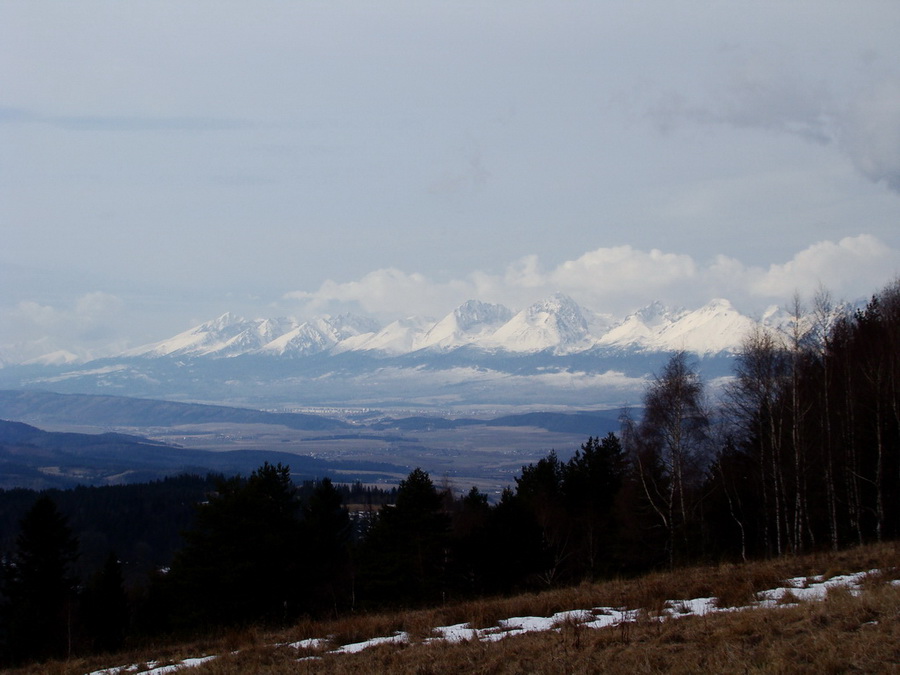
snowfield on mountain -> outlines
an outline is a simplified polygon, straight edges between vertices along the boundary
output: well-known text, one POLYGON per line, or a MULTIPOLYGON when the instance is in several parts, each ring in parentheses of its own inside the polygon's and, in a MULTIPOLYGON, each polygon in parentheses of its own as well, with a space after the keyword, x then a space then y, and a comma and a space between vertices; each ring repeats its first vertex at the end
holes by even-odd
MULTIPOLYGON (((373 319, 348 315, 324 316, 301 322, 283 318, 247 319, 228 313, 165 340, 129 350, 122 356, 211 356, 228 357, 253 353, 277 356, 292 356, 359 351, 376 351, 394 355, 426 350, 450 350, 462 347, 472 347, 486 351, 577 353, 600 347, 639 351, 666 351, 683 350, 702 355, 736 351, 747 333, 757 322, 741 314, 726 299, 716 299, 696 310, 671 310, 656 302, 619 320, 585 309, 565 295, 557 294, 515 313, 503 306, 470 300, 439 320, 409 316, 380 327, 373 319)), ((771 311, 766 314, 769 325, 782 325, 783 313, 771 311)))

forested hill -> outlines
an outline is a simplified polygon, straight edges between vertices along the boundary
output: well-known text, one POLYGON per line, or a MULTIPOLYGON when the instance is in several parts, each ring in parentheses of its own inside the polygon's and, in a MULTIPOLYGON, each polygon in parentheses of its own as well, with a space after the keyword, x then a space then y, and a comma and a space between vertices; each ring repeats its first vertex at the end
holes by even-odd
MULTIPOLYGON (((625 421, 620 434, 588 439, 568 460, 551 453, 525 467, 495 504, 474 486, 464 497, 435 485, 428 473, 417 467, 399 485, 392 506, 370 512, 366 528, 354 528, 342 494, 327 478, 316 483, 307 498, 300 497, 287 466, 265 464, 248 476, 219 482, 200 508, 166 574, 152 576, 128 608, 122 600, 118 633, 73 633, 72 617, 89 616, 99 601, 64 570, 75 565, 78 543, 50 499, 38 500, 21 521, 21 532, 5 570, 5 629, 8 663, 70 654, 73 648, 87 653, 108 637, 123 645, 129 611, 137 640, 162 634, 196 637, 198 632, 253 625, 285 625, 302 617, 357 613, 388 607, 410 608, 582 582, 606 576, 628 577, 653 568, 674 568, 699 562, 762 558, 900 539, 900 280, 872 298, 865 308, 823 323, 783 336, 762 330, 749 335, 736 361, 735 376, 720 406, 711 410, 697 367, 685 352, 675 353, 645 388, 641 420, 625 421), (34 611, 34 589, 60 589, 43 595, 45 609, 34 611), (33 565, 48 552, 55 552, 53 565, 33 565), (48 628, 47 617, 58 616, 57 624, 48 628)), ((123 597, 121 573, 114 558, 97 572, 123 597)), ((15 424, 18 435, 29 430, 15 424)))
POLYGON ((350 424, 326 416, 298 413, 276 413, 246 408, 99 395, 75 394, 61 394, 44 391, 0 390, 0 417, 8 419, 25 419, 37 424, 44 420, 57 424, 84 424, 86 420, 92 425, 116 427, 167 427, 184 424, 229 423, 249 424, 253 423, 276 424, 303 430, 337 430, 349 428, 350 424))
POLYGON ((23 423, 0 420, 0 462, 2 466, 0 488, 29 487, 39 489, 43 488, 142 482, 180 473, 204 474, 211 472, 226 474, 248 473, 265 461, 283 462, 291 465, 295 480, 306 480, 339 473, 351 482, 365 475, 367 479, 383 478, 388 474, 403 473, 404 469, 387 463, 330 461, 276 451, 240 450, 225 452, 209 452, 183 448, 129 435, 111 433, 91 434, 48 432, 23 423))
MULTIPOLYGON (((129 582, 140 583, 154 570, 170 565, 176 552, 183 544, 182 534, 194 524, 197 506, 214 497, 225 478, 216 474, 195 475, 183 474, 145 483, 37 491, 26 489, 0 490, 0 559, 6 559, 15 551, 20 522, 40 497, 47 497, 53 501, 67 521, 79 543, 78 571, 83 579, 101 567, 109 551, 115 551, 123 566, 129 582)), ((355 484, 340 484, 335 486, 344 503, 377 508, 381 503, 393 501, 396 490, 387 490, 355 484)), ((315 481, 298 482, 296 493, 298 499, 307 499, 314 489, 315 481)))

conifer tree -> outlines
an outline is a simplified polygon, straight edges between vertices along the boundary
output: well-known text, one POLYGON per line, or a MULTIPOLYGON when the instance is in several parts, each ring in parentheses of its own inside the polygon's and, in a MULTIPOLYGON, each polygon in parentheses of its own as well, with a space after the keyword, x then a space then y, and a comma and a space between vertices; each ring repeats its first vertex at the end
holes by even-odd
POLYGON ((349 542, 351 531, 350 517, 342 502, 342 497, 329 478, 323 478, 316 486, 303 510, 303 535, 307 552, 307 571, 311 584, 308 608, 313 611, 322 611, 329 609, 337 614, 340 607, 351 602, 347 592, 351 585, 351 575, 349 551, 349 542))
POLYGON ((446 574, 449 551, 449 517, 443 510, 443 500, 427 473, 417 467, 399 484, 396 504, 383 509, 364 546, 361 556, 363 586, 370 601, 397 604, 418 604, 444 599, 447 588, 446 574))
POLYGON ((185 533, 186 544, 174 560, 167 584, 176 608, 175 626, 197 628, 214 625, 247 623, 252 621, 281 622, 299 613, 304 607, 307 580, 303 572, 304 556, 299 503, 288 466, 265 464, 245 479, 238 477, 220 483, 218 494, 198 508, 195 527, 185 533))
POLYGON ((617 436, 611 432, 602 439, 590 437, 566 464, 563 473, 563 490, 567 506, 568 517, 573 523, 575 529, 579 571, 589 577, 594 576, 601 567, 612 567, 615 554, 616 529, 614 508, 624 480, 626 465, 624 450, 617 436))
POLYGON ((10 663, 64 656, 72 652, 74 621, 74 592, 76 581, 72 573, 72 566, 77 557, 78 541, 73 535, 66 520, 49 497, 40 497, 21 522, 16 550, 12 561, 4 566, 3 593, 5 599, 2 609, 4 632, 4 661, 10 663))
POLYGON ((110 652, 121 648, 127 631, 129 620, 129 609, 124 584, 124 579, 121 564, 114 553, 110 553, 104 565, 86 587, 81 603, 85 631, 94 651, 110 652))

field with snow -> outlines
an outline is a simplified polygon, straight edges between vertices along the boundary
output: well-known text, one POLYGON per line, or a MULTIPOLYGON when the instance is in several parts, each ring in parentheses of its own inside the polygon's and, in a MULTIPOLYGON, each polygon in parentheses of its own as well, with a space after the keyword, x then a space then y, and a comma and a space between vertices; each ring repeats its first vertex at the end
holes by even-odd
POLYGON ((275 634, 260 630, 235 631, 191 644, 159 648, 154 656, 150 647, 97 662, 96 658, 58 670, 48 663, 41 672, 78 672, 102 675, 189 673, 388 672, 406 673, 495 672, 594 672, 612 669, 622 672, 895 672, 900 665, 900 545, 885 544, 846 551, 735 565, 694 568, 520 596, 472 602, 392 614, 361 614, 330 621, 307 621, 275 634))

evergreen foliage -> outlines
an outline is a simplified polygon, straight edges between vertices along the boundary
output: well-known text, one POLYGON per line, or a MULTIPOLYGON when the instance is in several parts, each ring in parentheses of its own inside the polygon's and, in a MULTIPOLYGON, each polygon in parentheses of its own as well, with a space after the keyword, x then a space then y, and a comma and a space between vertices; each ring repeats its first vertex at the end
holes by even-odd
MULTIPOLYGON (((676 352, 645 391, 643 416, 635 422, 624 416, 621 436, 591 437, 566 461, 553 451, 527 467, 494 505, 474 487, 461 498, 436 488, 428 473, 416 467, 391 494, 365 487, 334 485, 329 478, 294 486, 287 466, 265 464, 246 478, 182 479, 119 491, 103 488, 37 495, 24 491, 0 492, 0 504, 29 505, 13 547, 5 550, 0 631, 4 664, 64 655, 73 650, 110 650, 128 643, 129 631, 195 633, 224 626, 288 622, 302 615, 321 615, 388 606, 412 607, 486 594, 506 593, 696 561, 762 557, 900 537, 900 285, 898 281, 874 296, 862 310, 830 319, 826 298, 817 298, 818 322, 804 325, 799 308, 788 335, 760 332, 749 335, 735 365, 735 377, 722 408, 709 412, 697 366, 676 352), (169 542, 172 536, 147 525, 156 507, 161 517, 189 508, 192 514, 170 571, 135 589, 108 544, 128 541, 130 556, 139 544, 121 537, 129 517, 144 542, 169 542), (79 537, 92 553, 85 588, 76 594, 77 537, 48 494, 82 505, 74 513, 92 513, 89 502, 117 512, 78 527, 79 537), (364 504, 372 518, 351 518, 346 503, 364 504), (95 563, 102 544, 108 557, 95 563)), ((0 525, 11 517, 0 508, 0 525)))
POLYGON ((445 596, 450 517, 443 509, 443 497, 436 489, 427 472, 417 467, 399 484, 396 503, 383 509, 360 551, 361 572, 360 591, 366 605, 377 604, 416 605, 431 601, 441 601, 445 596))
POLYGON ((101 652, 111 652, 119 649, 123 646, 130 622, 130 614, 122 566, 116 555, 111 552, 102 568, 96 572, 84 590, 80 604, 84 627, 92 651, 101 652))
POLYGON ((195 526, 185 534, 186 544, 176 557, 163 585, 169 592, 169 600, 176 609, 171 618, 176 628, 197 628, 255 622, 279 622, 298 615, 303 605, 307 582, 304 563, 307 554, 302 537, 299 502, 287 467, 265 463, 247 479, 237 477, 221 482, 215 495, 198 507, 195 526))
POLYGON ((65 656, 71 649, 74 626, 74 595, 76 580, 72 573, 72 566, 77 557, 78 542, 73 536, 65 518, 61 515, 52 500, 44 496, 36 502, 21 521, 16 551, 11 561, 3 568, 3 661, 9 663, 65 656))
POLYGON ((307 566, 305 572, 308 577, 309 595, 306 599, 304 611, 320 614, 329 611, 335 615, 352 603, 352 572, 349 548, 352 532, 350 516, 342 503, 341 493, 336 489, 329 478, 325 478, 317 484, 303 510, 303 527, 301 535, 305 542, 307 566))

